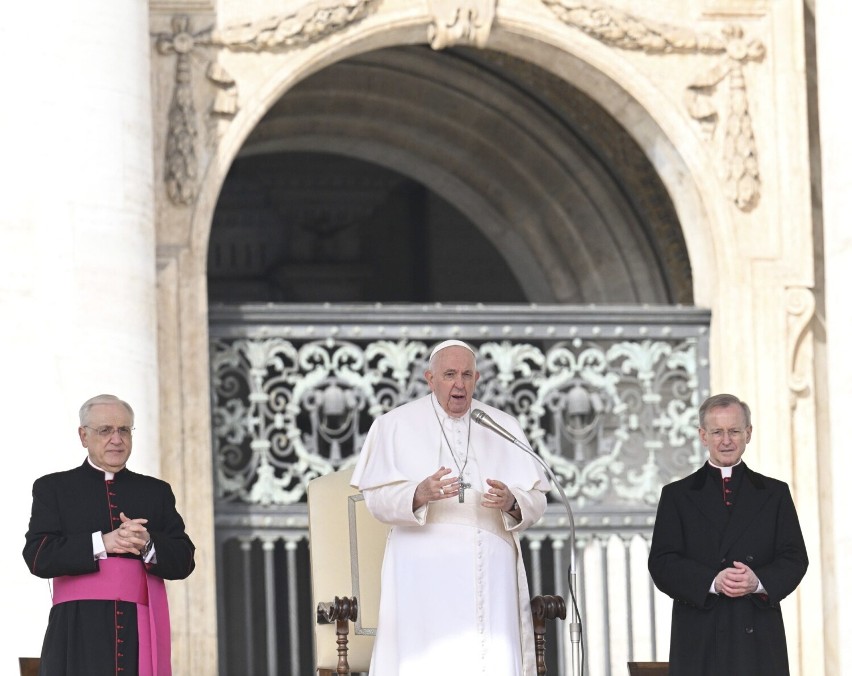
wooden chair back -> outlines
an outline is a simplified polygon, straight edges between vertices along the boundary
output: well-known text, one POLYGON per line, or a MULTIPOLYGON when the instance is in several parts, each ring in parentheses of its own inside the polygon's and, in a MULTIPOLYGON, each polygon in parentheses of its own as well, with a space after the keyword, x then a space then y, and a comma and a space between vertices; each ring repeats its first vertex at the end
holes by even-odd
MULTIPOLYGON (((326 612, 333 619, 341 613, 350 618, 353 611, 357 612, 354 622, 348 623, 348 641, 346 657, 351 672, 368 672, 378 617, 381 568, 389 527, 373 518, 367 509, 360 492, 349 485, 353 470, 349 468, 312 480, 307 488, 313 606, 318 609, 324 603, 326 612), (357 611, 353 606, 352 599, 357 603, 357 611)), ((319 672, 338 673, 341 655, 338 627, 344 627, 342 620, 337 625, 333 622, 326 624, 315 623, 316 667, 319 672)))

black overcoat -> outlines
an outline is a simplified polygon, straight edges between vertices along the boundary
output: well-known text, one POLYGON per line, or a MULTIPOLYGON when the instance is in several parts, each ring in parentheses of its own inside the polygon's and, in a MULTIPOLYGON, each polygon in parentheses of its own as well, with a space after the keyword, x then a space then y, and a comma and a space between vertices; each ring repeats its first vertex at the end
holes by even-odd
MULTIPOLYGON (((194 546, 186 533, 183 520, 176 509, 175 498, 169 483, 124 469, 115 474, 113 480, 105 481, 105 473, 91 466, 86 459, 77 469, 45 475, 34 482, 32 511, 23 556, 32 574, 44 578, 97 572, 99 564, 93 557, 92 532, 111 532, 120 524, 119 512, 130 518, 145 518, 156 554, 156 563, 148 565, 148 572, 166 579, 185 579, 194 569, 194 546)), ((88 600, 60 603, 51 608, 41 656, 40 674, 52 676, 132 676, 138 673, 138 653, 135 603, 88 600)), ((121 555, 126 558, 141 558, 133 555, 121 555)))
POLYGON ((741 463, 735 468, 733 505, 729 510, 722 498, 719 471, 707 464, 692 475, 663 487, 659 503, 648 563, 650 573, 657 587, 673 599, 669 675, 677 676, 786 676, 789 671, 785 636, 780 601, 794 591, 804 576, 808 563, 805 544, 788 484, 754 472, 741 463), (732 565, 736 560, 752 568, 766 591, 765 595, 753 594, 736 598, 709 593, 713 580, 719 571, 732 565))

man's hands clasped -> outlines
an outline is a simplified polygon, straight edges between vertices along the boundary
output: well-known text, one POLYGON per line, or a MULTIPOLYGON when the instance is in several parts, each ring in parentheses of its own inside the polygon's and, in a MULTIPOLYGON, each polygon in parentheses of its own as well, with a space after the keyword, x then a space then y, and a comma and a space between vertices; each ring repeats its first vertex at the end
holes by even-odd
POLYGON ((724 569, 717 574, 714 584, 717 592, 730 597, 738 597, 747 595, 755 592, 758 587, 758 578, 749 566, 735 560, 732 567, 724 569))
POLYGON ((147 519, 142 518, 130 519, 122 511, 119 516, 122 522, 119 527, 112 531, 103 535, 103 541, 108 554, 132 554, 139 555, 150 540, 150 535, 146 527, 147 519))

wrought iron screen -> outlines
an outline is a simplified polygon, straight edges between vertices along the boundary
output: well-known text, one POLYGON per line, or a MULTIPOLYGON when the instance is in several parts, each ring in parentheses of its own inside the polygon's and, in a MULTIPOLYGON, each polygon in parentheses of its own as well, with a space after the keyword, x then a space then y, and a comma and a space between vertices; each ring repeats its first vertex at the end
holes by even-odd
MULTIPOLYGON (((423 377, 432 346, 448 337, 465 340, 477 349, 480 377, 476 397, 517 416, 536 452, 548 463, 570 499, 578 529, 576 545, 586 551, 591 544, 606 552, 610 535, 620 539, 628 557, 634 536, 647 542, 661 486, 688 473, 703 461, 696 433, 698 403, 708 392, 708 312, 684 307, 451 306, 373 306, 244 305, 210 307, 210 340, 220 629, 222 673, 233 675, 312 674, 312 628, 307 559, 306 485, 312 478, 352 465, 374 417, 429 391, 423 377)), ((564 510, 557 502, 524 543, 532 593, 564 593, 566 573, 561 551, 566 543, 564 510)), ((646 638, 633 637, 634 617, 627 617, 627 637, 610 619, 611 600, 603 597, 602 635, 589 642, 589 673, 610 673, 612 663, 640 654, 656 660, 656 616, 652 588, 646 594, 651 627, 646 638)), ((564 674, 564 638, 560 636, 548 658, 554 673, 564 674)), ((583 609, 602 601, 585 583, 580 591, 583 609)), ((626 612, 633 616, 635 591, 627 579, 626 612)), ((599 550, 605 594, 610 572, 599 550)))

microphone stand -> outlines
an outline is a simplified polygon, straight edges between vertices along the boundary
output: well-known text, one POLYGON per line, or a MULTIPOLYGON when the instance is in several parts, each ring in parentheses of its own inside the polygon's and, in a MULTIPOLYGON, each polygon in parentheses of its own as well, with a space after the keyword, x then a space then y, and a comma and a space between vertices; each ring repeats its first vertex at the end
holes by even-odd
POLYGON ((568 513, 570 529, 570 547, 569 588, 571 611, 571 620, 569 627, 572 657, 572 676, 583 676, 581 654, 582 630, 575 592, 577 579, 576 560, 576 532, 574 518, 569 502, 561 485, 546 462, 538 456, 532 448, 519 440, 499 425, 485 413, 479 409, 475 409, 471 414, 472 419, 479 424, 491 430, 511 442, 532 457, 540 464, 547 474, 551 484, 557 488, 563 505, 568 513))

